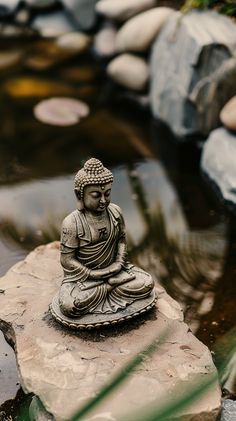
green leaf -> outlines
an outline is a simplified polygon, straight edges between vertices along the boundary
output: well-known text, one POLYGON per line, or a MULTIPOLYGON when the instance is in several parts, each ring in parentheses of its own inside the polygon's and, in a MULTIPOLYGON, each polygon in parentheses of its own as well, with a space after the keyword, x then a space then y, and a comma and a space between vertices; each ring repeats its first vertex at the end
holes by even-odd
POLYGON ((152 355, 170 334, 168 329, 158 338, 157 338, 141 352, 136 356, 118 372, 108 384, 101 388, 95 397, 90 400, 83 406, 79 409, 69 421, 79 421, 89 412, 102 401, 122 383, 126 380, 131 373, 148 357, 152 355))

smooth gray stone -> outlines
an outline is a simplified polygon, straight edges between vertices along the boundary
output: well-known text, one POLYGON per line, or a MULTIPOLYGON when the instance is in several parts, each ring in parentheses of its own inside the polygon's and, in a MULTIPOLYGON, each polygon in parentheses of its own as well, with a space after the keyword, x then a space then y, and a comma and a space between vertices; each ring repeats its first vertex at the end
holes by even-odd
POLYGON ((236 92, 236 60, 232 58, 236 51, 236 26, 230 19, 215 12, 194 11, 186 15, 176 14, 170 17, 153 46, 151 57, 151 106, 153 115, 166 123, 178 137, 196 134, 208 135, 210 131, 219 125, 219 113, 223 106, 236 92))
POLYGON ((93 28, 96 22, 97 15, 95 9, 95 7, 97 0, 61 0, 61 3, 64 5, 65 9, 74 21, 78 24, 80 29, 83 30, 89 30, 93 28))
POLYGON ((226 204, 230 206, 231 208, 236 206, 236 167, 235 163, 236 149, 236 134, 233 133, 224 128, 220 128, 213 131, 205 143, 201 159, 201 166, 202 170, 209 178, 213 182, 213 186, 219 191, 226 204))
POLYGON ((236 419, 236 401, 235 401, 228 399, 224 401, 222 407, 222 411, 220 421, 235 421, 236 419))

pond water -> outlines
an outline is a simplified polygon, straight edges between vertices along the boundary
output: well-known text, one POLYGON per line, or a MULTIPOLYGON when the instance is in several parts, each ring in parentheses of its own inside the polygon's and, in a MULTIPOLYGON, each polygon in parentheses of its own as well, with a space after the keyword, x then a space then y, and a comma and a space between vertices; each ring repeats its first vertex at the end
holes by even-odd
MULTIPOLYGON (((59 239, 62 218, 77 206, 73 191, 73 177, 83 162, 93 156, 103 161, 114 173, 113 201, 121 206, 125 217, 131 259, 150 272, 163 284, 169 293, 183 305, 188 323, 199 338, 210 347, 225 333, 235 326, 236 313, 235 302, 236 285, 234 281, 236 269, 235 262, 236 247, 233 216, 226 213, 212 194, 199 172, 199 161, 201 150, 201 141, 188 144, 178 144, 166 128, 154 122, 147 110, 141 108, 104 77, 102 70, 102 65, 88 57, 39 73, 26 69, 24 63, 2 74, 0 81, 0 204, 0 275, 4 274, 13 264, 24 258, 29 251, 40 244, 59 239), (43 98, 58 95, 66 91, 68 95, 87 101, 91 109, 90 115, 79 124, 69 127, 59 127, 43 124, 36 120, 33 114, 33 107, 43 98), (31 81, 31 90, 26 88, 26 80, 31 81), (89 80, 83 77, 90 74, 89 80)), ((0 403, 13 398, 19 388, 14 353, 0 335, 0 403)))

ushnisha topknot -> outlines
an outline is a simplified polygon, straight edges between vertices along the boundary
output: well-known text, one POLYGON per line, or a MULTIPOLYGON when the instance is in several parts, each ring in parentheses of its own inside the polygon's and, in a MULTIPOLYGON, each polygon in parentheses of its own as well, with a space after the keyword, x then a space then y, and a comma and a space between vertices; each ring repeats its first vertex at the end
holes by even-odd
POLYGON ((85 162, 84 166, 78 171, 75 177, 74 184, 74 189, 80 193, 81 199, 83 196, 85 186, 94 184, 96 185, 101 184, 105 184, 113 181, 113 176, 110 170, 103 166, 102 162, 95 158, 92 158, 85 162))

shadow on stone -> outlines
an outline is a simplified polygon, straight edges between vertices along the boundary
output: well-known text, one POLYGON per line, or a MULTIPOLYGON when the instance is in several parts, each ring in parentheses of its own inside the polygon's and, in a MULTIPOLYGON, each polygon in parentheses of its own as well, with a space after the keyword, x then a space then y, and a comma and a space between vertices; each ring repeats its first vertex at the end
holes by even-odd
POLYGON ((87 341, 99 342, 105 341, 109 337, 116 337, 128 333, 133 330, 138 329, 147 322, 152 320, 153 321, 157 319, 157 308, 155 307, 146 313, 135 318, 130 320, 126 320, 122 322, 118 325, 113 325, 100 327, 96 329, 89 331, 85 329, 79 331, 75 329, 71 329, 58 323, 52 316, 49 310, 42 319, 47 323, 48 326, 53 328, 60 332, 62 335, 67 336, 75 337, 76 336, 87 341))

